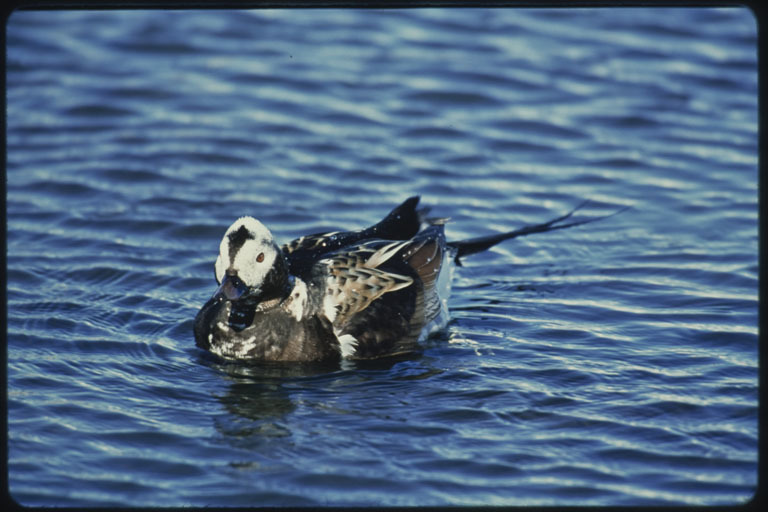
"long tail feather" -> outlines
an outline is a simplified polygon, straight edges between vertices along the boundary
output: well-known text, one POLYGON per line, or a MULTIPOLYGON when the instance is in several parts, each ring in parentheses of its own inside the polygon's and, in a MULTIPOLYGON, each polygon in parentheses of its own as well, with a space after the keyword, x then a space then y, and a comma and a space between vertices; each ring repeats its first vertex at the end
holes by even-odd
POLYGON ((460 258, 467 255, 483 251, 503 241, 517 237, 532 234, 545 232, 577 226, 605 219, 631 208, 628 206, 620 209, 610 214, 562 224, 557 224, 570 218, 574 213, 582 208, 590 201, 586 200, 570 211, 562 216, 540 224, 525 226, 514 231, 453 242, 449 242, 448 245, 456 249, 455 261, 457 265, 461 265, 460 258))

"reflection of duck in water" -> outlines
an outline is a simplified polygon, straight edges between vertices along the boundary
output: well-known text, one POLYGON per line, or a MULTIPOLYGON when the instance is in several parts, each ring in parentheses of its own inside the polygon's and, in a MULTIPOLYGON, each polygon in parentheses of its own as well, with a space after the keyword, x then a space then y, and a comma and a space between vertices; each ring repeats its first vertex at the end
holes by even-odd
POLYGON ((234 222, 225 233, 215 265, 215 277, 220 286, 199 312, 193 325, 197 345, 223 358, 265 361, 314 361, 370 358, 413 351, 427 335, 445 326, 448 319, 447 303, 453 267, 464 256, 485 250, 502 241, 519 236, 565 228, 587 223, 604 217, 564 223, 577 209, 548 222, 504 233, 448 243, 444 235, 444 219, 425 219, 426 209, 416 209, 420 197, 412 197, 403 202, 378 224, 360 231, 323 233, 306 236, 279 247, 266 227, 253 217, 243 217, 234 222))
POLYGON ((441 373, 441 369, 425 367, 414 376, 411 365, 406 365, 405 375, 388 373, 396 364, 415 359, 414 354, 374 359, 344 361, 345 371, 339 372, 339 363, 334 361, 312 362, 251 362, 229 361, 211 357, 206 354, 200 358, 202 363, 209 365, 228 381, 225 393, 215 392, 216 398, 228 414, 217 415, 214 419, 214 428, 234 445, 249 449, 259 447, 265 439, 293 435, 296 429, 304 429, 307 425, 286 418, 300 407, 332 412, 340 414, 354 414, 357 409, 347 410, 328 394, 340 386, 350 386, 350 376, 354 374, 354 382, 364 382, 381 374, 402 381, 415 380, 441 373), (311 396, 304 395, 306 390, 312 390, 311 396), (357 370, 363 370, 362 380, 357 370))
POLYGON ((296 404, 284 386, 284 382, 289 382, 294 378, 305 378, 315 373, 328 372, 327 364, 321 369, 303 368, 304 364, 288 365, 277 363, 265 363, 250 365, 218 360, 209 362, 215 368, 225 375, 230 382, 226 393, 222 394, 217 393, 217 399, 228 413, 214 417, 214 428, 234 445, 250 450, 259 448, 264 441, 270 438, 291 436, 290 427, 281 420, 296 410, 296 404))

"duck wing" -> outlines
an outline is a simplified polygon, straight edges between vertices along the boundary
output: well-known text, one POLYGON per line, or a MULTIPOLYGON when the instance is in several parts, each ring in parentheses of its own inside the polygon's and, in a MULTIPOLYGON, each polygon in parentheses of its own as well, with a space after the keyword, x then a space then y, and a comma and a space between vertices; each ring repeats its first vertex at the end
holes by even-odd
POLYGON ((402 241, 370 240, 349 249, 337 252, 320 261, 317 265, 324 267, 325 291, 322 310, 331 321, 338 338, 354 346, 344 355, 352 355, 357 358, 375 357, 387 353, 413 351, 424 326, 440 312, 440 303, 436 286, 446 248, 442 225, 434 225, 419 233, 413 239, 402 241))
POLYGON ((427 212, 427 208, 417 208, 420 196, 412 196, 395 208, 382 220, 376 224, 363 230, 343 232, 327 232, 312 234, 298 238, 282 246, 282 251, 288 262, 290 273, 300 277, 306 276, 312 265, 327 255, 348 247, 352 247, 362 242, 373 239, 386 240, 409 240, 418 233, 427 212))

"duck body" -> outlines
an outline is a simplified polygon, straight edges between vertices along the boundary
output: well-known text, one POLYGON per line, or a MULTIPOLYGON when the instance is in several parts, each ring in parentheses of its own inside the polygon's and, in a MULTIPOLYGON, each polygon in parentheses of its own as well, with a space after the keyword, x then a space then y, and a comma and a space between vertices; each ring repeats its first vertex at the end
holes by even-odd
POLYGON ((343 358, 370 358, 417 350, 419 340, 447 322, 447 296, 441 298, 437 286, 441 272, 450 273, 452 251, 446 242, 440 218, 427 223, 416 209, 418 196, 404 202, 379 223, 361 231, 322 233, 302 237, 278 248, 268 230, 258 221, 249 217, 240 218, 225 232, 216 266, 216 277, 220 287, 198 313, 194 325, 196 345, 226 359, 274 361, 319 361, 343 358), (248 274, 249 267, 264 267, 262 272, 248 274))
POLYGON ((448 320, 447 303, 454 264, 463 256, 484 250, 500 241, 522 235, 568 227, 597 219, 557 225, 574 212, 549 222, 505 233, 456 242, 447 242, 444 233, 445 219, 426 219, 426 209, 417 209, 419 197, 410 197, 376 225, 359 231, 320 233, 299 238, 279 247, 267 228, 253 217, 241 217, 228 228, 221 242, 214 270, 219 288, 199 311, 194 322, 194 333, 197 346, 225 359, 259 361, 326 361, 343 359, 366 359, 417 351, 420 341, 431 333, 444 327, 448 320))

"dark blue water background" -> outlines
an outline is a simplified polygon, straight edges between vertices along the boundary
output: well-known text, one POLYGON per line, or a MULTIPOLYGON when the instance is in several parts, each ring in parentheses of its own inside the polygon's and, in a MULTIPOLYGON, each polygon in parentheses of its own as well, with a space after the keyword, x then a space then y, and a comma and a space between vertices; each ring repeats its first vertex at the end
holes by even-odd
POLYGON ((20 503, 34 505, 557 505, 734 504, 750 499, 757 487, 757 83, 756 22, 746 9, 458 10, 418 10, 16 12, 7 24, 7 141, 8 459, 10 494, 20 503), (632 209, 597 224, 510 241, 468 261, 455 275, 450 325, 415 357, 338 367, 245 365, 219 362, 194 347, 191 319, 214 289, 213 264, 221 234, 235 218, 249 213, 265 222, 282 242, 312 231, 359 228, 376 221, 398 202, 418 192, 439 216, 451 216, 450 239, 493 233, 550 219, 590 198, 583 216, 606 214, 626 205, 632 209))

